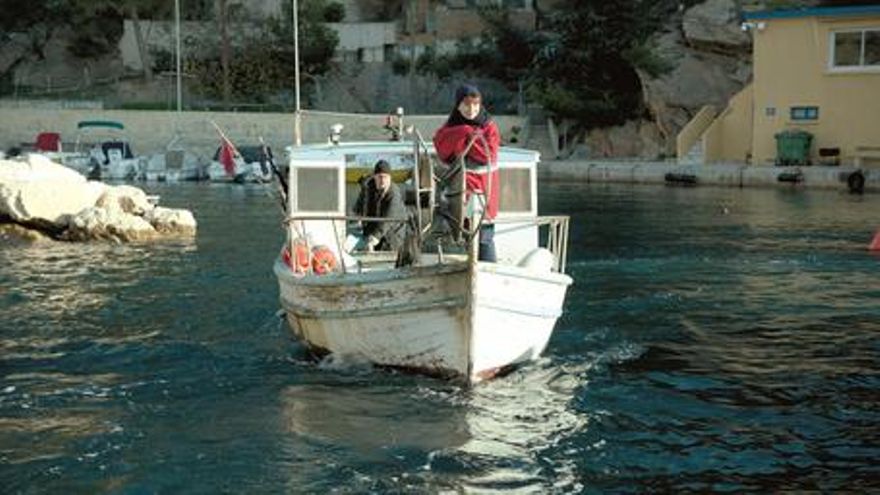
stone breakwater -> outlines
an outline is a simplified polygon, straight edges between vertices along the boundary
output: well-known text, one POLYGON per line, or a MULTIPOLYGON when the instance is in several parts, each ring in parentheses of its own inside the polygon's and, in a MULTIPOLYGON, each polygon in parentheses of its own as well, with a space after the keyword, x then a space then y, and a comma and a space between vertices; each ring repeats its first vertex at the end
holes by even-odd
POLYGON ((617 183, 703 185, 734 187, 797 187, 850 190, 861 182, 863 192, 880 192, 880 169, 861 169, 839 166, 798 166, 784 167, 735 164, 703 165, 685 165, 662 162, 638 162, 585 160, 581 161, 546 161, 539 164, 538 170, 539 178, 546 180, 556 180, 617 183))
POLYGON ((48 237, 59 240, 76 241, 107 240, 118 242, 145 241, 179 236, 190 237, 195 236, 197 224, 190 210, 157 207, 149 196, 139 188, 125 185, 113 186, 87 179, 75 171, 56 163, 41 155, 31 154, 24 159, 0 160, 0 237, 10 237, 22 240, 32 240, 48 237))

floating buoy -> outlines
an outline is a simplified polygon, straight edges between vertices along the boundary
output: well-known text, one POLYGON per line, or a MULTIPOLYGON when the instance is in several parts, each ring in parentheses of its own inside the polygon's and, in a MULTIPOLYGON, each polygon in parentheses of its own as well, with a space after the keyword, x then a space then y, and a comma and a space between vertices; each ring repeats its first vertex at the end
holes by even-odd
POLYGON ((541 248, 540 247, 532 250, 518 262, 517 266, 525 268, 535 272, 548 272, 552 271, 555 261, 555 259, 551 251, 545 248, 541 248))
POLYGON ((295 254, 292 258, 291 254, 290 247, 286 245, 282 250, 282 260, 291 270, 295 275, 303 275, 309 270, 309 251, 306 242, 297 240, 293 242, 293 247, 295 254))
POLYGON ((874 238, 869 246, 869 250, 872 251, 880 251, 880 230, 878 230, 875 234, 874 238))
POLYGON ((329 247, 321 245, 313 247, 312 252, 312 269, 315 274, 320 275, 324 275, 332 272, 336 269, 337 263, 335 255, 329 247))

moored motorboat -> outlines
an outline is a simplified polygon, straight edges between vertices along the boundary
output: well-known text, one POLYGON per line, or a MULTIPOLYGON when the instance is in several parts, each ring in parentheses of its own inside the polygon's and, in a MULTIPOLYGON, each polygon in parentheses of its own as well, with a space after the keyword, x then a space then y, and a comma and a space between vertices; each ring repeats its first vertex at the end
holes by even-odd
POLYGON ((103 180, 129 180, 136 179, 139 172, 143 167, 141 158, 135 156, 125 132, 125 127, 121 122, 105 120, 89 120, 77 122, 77 134, 74 152, 60 156, 61 163, 91 178, 103 180))
POLYGON ((231 163, 224 165, 221 155, 223 147, 218 147, 214 154, 211 162, 206 169, 206 174, 209 180, 215 182, 258 183, 272 181, 272 175, 267 164, 271 157, 271 151, 268 147, 261 145, 244 145, 237 148, 237 154, 233 157, 231 163))

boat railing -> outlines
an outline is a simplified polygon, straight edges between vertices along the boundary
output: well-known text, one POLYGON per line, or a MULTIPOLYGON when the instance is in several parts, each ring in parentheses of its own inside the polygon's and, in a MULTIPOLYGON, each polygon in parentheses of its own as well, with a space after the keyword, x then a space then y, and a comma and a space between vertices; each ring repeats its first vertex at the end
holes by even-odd
MULTIPOLYGON (((569 217, 560 215, 520 218, 499 218, 495 220, 496 224, 511 223, 533 225, 539 228, 547 227, 545 238, 542 246, 549 250, 554 260, 552 270, 559 273, 565 273, 566 268, 567 252, 569 237, 569 217)), ((296 223, 306 221, 332 221, 336 243, 337 252, 342 253, 343 249, 341 238, 337 229, 337 222, 341 221, 372 222, 386 222, 403 223, 408 222, 409 218, 391 218, 333 214, 321 215, 309 214, 305 215, 290 215, 285 220, 286 224, 296 229, 296 223)), ((345 263, 341 263, 342 273, 346 273, 345 263)))
POLYGON ((565 273, 566 268, 567 252, 569 237, 569 217, 562 215, 550 215, 525 218, 498 218, 493 222, 497 224, 512 223, 533 225, 539 228, 547 226, 546 235, 542 244, 539 239, 539 244, 549 250, 553 256, 554 263, 552 267, 553 271, 560 273, 565 273))
POLYGON ((436 205, 435 190, 436 177, 434 163, 426 142, 418 130, 413 129, 414 138, 414 165, 412 176, 416 202, 415 201, 416 219, 419 240, 431 229, 436 205), (426 206, 427 214, 423 219, 423 206, 426 206), (423 205, 423 197, 427 198, 427 205, 423 205))
MULTIPOLYGON (((410 221, 407 217, 374 217, 354 215, 329 214, 327 215, 303 214, 299 215, 290 215, 285 218, 285 224, 295 232, 298 238, 306 240, 309 252, 313 246, 308 245, 308 236, 304 234, 303 229, 297 227, 297 222, 301 224, 305 221, 331 221, 333 228, 333 236, 335 240, 337 252, 341 254, 345 251, 338 228, 337 223, 341 221, 347 222, 351 221, 360 222, 382 222, 405 223, 410 221)), ((347 268, 344 262, 340 263, 343 273, 347 273, 347 268)), ((311 265, 308 270, 311 272, 311 265)))

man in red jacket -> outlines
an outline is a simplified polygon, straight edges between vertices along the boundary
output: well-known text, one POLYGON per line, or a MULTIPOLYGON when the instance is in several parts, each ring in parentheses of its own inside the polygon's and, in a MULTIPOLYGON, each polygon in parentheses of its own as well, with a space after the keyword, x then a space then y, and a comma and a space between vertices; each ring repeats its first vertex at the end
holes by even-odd
POLYGON ((497 125, 482 105, 481 94, 476 86, 469 84, 464 84, 457 89, 455 95, 455 105, 447 121, 435 134, 433 139, 437 155, 440 160, 447 163, 454 163, 467 151, 465 158, 465 182, 468 195, 476 193, 485 195, 485 200, 483 222, 480 228, 479 260, 492 262, 496 261, 494 238, 494 220, 498 211, 500 184, 497 161, 500 137, 497 125), (474 143, 467 149, 472 139, 474 143))

